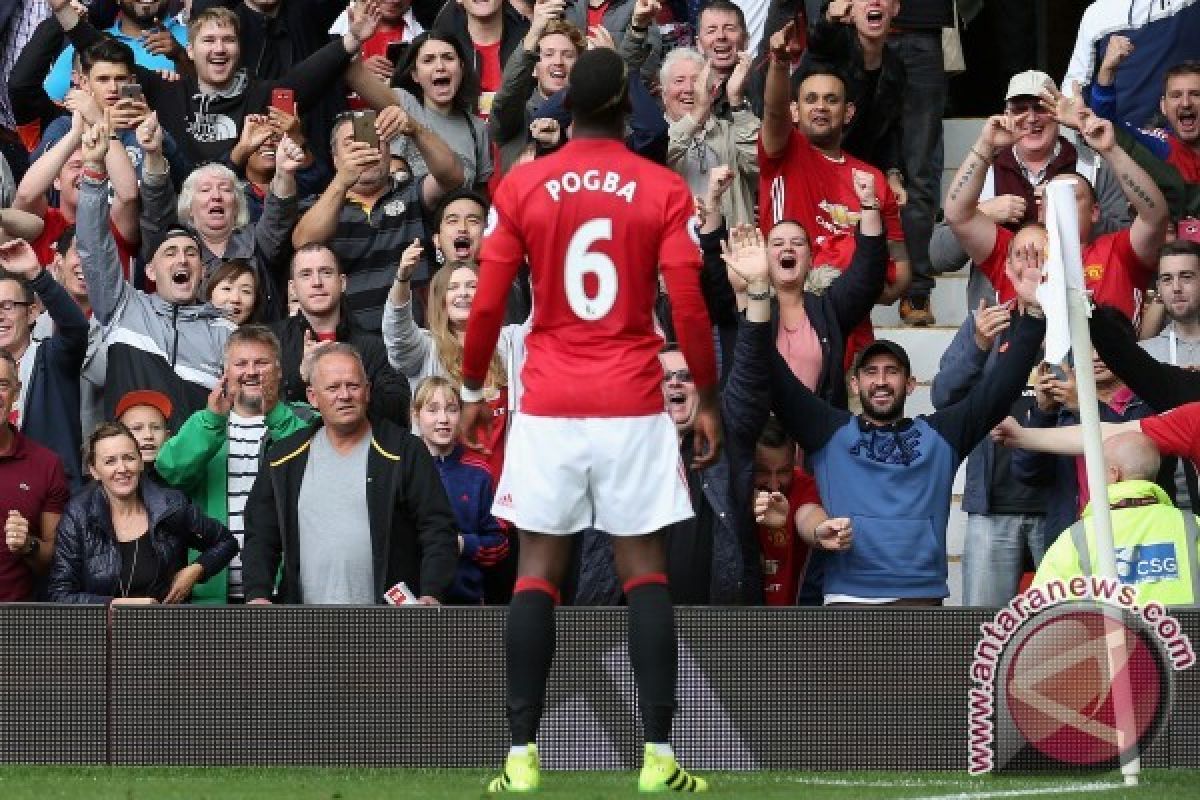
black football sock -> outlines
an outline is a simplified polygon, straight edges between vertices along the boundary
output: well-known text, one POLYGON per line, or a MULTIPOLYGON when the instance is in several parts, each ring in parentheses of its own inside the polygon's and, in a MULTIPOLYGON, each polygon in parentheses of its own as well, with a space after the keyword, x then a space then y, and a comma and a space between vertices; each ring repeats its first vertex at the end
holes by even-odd
POLYGON ((507 681, 507 709, 512 745, 521 746, 535 742, 543 706, 547 680, 555 649, 554 608, 558 600, 558 589, 546 580, 523 577, 517 580, 508 613, 506 631, 507 681))
POLYGON ((630 658, 638 690, 639 704, 646 742, 668 744, 674 709, 677 672, 677 646, 672 605, 665 574, 653 573, 630 579, 624 586, 628 607, 628 631, 630 658))

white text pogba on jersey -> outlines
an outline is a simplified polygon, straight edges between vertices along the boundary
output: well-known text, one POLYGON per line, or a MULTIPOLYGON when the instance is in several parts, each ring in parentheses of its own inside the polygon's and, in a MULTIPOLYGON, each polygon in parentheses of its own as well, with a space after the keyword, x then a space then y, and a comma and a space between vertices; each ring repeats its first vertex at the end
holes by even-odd
POLYGON ((625 199, 627 203, 633 203, 637 187, 636 181, 626 181, 619 173, 592 169, 585 171, 581 174, 573 171, 564 172, 559 178, 547 180, 543 185, 555 203, 559 201, 562 193, 573 194, 583 191, 610 193, 625 199))

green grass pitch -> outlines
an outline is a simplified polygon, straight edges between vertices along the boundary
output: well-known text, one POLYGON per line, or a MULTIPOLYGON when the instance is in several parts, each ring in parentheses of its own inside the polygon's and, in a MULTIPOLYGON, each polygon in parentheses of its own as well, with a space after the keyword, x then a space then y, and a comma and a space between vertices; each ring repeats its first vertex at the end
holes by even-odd
MULTIPOLYGON (((479 770, 431 770, 322 768, 135 768, 0 766, 0 799, 9 800, 258 800, 266 798, 285 800, 395 800, 399 798, 435 800, 484 797, 483 787, 490 774, 479 770)), ((700 773, 714 784, 708 798, 831 798, 835 800, 873 800, 887 798, 933 800, 1087 798, 1106 800, 1180 800, 1200 796, 1200 770, 1146 770, 1138 788, 1124 788, 1119 774, 1007 775, 972 776, 941 772, 840 772, 834 773, 766 772, 700 773)), ((638 797, 635 772, 543 772, 543 788, 535 796, 568 800, 602 800, 638 797)))

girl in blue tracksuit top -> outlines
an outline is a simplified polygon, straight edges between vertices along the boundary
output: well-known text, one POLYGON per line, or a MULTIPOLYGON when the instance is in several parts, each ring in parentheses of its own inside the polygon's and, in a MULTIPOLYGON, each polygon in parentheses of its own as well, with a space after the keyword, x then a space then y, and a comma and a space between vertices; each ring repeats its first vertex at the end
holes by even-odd
POLYGON ((483 461, 465 452, 459 441, 460 398, 454 385, 444 377, 434 376, 425 379, 418 387, 413 400, 412 411, 414 427, 434 458, 458 522, 460 558, 453 583, 446 596, 447 603, 481 604, 484 596, 483 570, 494 566, 508 557, 508 538, 501 524, 491 513, 493 490, 490 474, 483 461))

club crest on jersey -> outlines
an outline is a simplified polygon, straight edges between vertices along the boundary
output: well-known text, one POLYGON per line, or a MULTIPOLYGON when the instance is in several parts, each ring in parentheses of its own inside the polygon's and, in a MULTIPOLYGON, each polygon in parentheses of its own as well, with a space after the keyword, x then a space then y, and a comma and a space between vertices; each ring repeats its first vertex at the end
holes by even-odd
POLYGON ((397 198, 384 205, 383 210, 384 215, 389 216, 399 216, 404 214, 406 209, 406 205, 401 199, 397 198))
POLYGON ((547 180, 543 185, 555 203, 560 201, 562 193, 573 194, 583 191, 596 191, 613 194, 624 199, 627 203, 632 204, 637 187, 636 181, 625 181, 617 172, 607 171, 602 174, 600 170, 586 170, 582 175, 576 172, 564 172, 559 178, 547 180))

